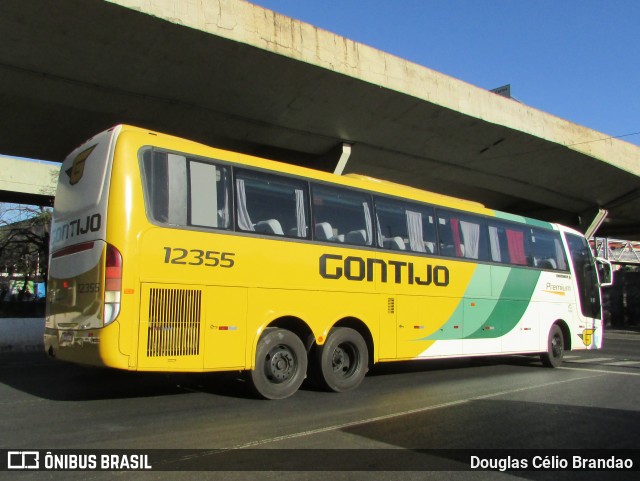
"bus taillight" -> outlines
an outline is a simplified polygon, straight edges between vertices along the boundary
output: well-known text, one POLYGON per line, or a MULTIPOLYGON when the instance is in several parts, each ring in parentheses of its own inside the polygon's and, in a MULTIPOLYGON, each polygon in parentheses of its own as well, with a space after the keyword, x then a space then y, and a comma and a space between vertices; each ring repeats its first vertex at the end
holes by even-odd
POLYGON ((108 325, 116 319, 120 311, 122 279, 122 257, 118 249, 107 243, 106 254, 105 289, 104 296, 104 326, 108 325))

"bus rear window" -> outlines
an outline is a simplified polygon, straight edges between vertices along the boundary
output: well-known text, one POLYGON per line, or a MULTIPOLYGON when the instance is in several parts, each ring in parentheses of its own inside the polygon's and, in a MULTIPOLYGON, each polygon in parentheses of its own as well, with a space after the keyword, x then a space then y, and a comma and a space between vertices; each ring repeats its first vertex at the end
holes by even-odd
POLYGON ((84 211, 93 213, 100 210, 100 206, 105 204, 108 190, 108 172, 110 168, 109 150, 111 139, 111 132, 107 132, 96 137, 90 142, 79 148, 66 158, 61 167, 55 200, 54 216, 59 219, 67 217, 84 211))
POLYGON ((152 150, 145 150, 142 156, 142 172, 146 206, 148 216, 152 221, 162 224, 208 228, 229 229, 231 225, 230 208, 230 168, 207 161, 176 154, 152 150))

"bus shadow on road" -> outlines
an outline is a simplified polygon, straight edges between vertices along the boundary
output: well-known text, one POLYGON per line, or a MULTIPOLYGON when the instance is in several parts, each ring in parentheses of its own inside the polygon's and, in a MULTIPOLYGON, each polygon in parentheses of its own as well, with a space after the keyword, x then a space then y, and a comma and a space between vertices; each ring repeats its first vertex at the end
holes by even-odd
MULTIPOLYGON (((40 398, 59 401, 78 401, 137 398, 180 395, 196 392, 232 398, 249 399, 258 398, 240 372, 200 373, 165 373, 135 372, 79 365, 54 360, 39 352, 3 354, 0 363, 0 383, 40 398)), ((511 365, 541 367, 538 357, 516 356, 501 356, 421 361, 406 361, 376 365, 369 373, 369 378, 395 374, 425 372, 442 372, 472 368, 484 365, 511 365)), ((306 391, 323 391, 308 379, 301 388, 306 391)))
POLYGON ((447 359, 412 360, 378 364, 371 369, 368 376, 377 376, 404 373, 466 369, 479 366, 494 365, 507 365, 533 367, 542 367, 539 356, 535 355, 530 356, 520 355, 516 355, 508 356, 503 355, 499 356, 484 356, 463 358, 447 359))
POLYGON ((236 398, 251 398, 255 396, 246 383, 242 382, 240 373, 164 373, 134 372, 72 364, 51 359, 43 353, 28 352, 5 354, 0 358, 0 383, 15 389, 40 398, 57 401, 80 401, 137 398, 180 395, 198 392, 236 398))

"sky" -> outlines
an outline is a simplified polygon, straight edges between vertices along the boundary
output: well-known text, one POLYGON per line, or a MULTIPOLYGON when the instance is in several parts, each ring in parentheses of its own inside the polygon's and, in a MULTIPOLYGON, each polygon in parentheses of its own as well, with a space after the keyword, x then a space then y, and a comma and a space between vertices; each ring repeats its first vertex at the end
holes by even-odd
POLYGON ((640 0, 249 0, 253 3, 424 66, 482 88, 491 89, 510 84, 512 96, 524 104, 622 140, 640 145, 640 0))

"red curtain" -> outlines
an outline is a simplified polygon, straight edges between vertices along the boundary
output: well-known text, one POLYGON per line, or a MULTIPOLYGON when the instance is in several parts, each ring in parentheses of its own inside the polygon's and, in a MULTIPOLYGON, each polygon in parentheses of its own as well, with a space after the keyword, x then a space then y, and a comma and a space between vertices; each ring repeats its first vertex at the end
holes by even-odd
POLYGON ((523 232, 509 229, 506 229, 508 248, 511 263, 521 265, 526 265, 527 263, 525 254, 524 243, 524 236, 523 232))
POLYGON ((463 257, 459 227, 459 223, 458 219, 452 218, 451 220, 451 224, 454 242, 455 248, 455 252, 457 257, 463 257))

